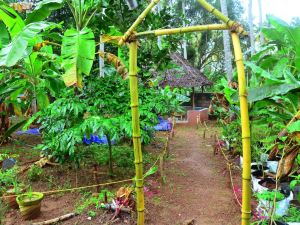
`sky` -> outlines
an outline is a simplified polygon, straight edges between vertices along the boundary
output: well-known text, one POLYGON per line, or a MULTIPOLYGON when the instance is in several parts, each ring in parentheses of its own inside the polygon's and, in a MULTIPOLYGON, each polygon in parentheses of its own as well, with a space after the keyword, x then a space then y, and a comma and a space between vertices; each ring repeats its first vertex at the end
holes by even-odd
MULTIPOLYGON (((263 21, 264 19, 264 22, 267 14, 271 14, 289 23, 290 23, 292 18, 295 17, 300 17, 300 0, 261 0, 262 4, 263 21)), ((259 9, 258 6, 258 0, 252 0, 253 2, 253 9, 254 23, 257 24, 258 22, 259 9)), ((245 17, 247 16, 248 4, 248 0, 241 0, 245 10, 245 17)))

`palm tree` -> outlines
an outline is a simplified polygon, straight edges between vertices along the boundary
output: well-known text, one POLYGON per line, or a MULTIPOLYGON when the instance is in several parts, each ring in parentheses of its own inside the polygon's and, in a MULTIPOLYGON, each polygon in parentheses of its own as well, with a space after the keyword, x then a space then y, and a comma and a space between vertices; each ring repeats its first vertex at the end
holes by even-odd
POLYGON ((251 56, 252 55, 256 54, 255 53, 255 40, 253 24, 253 19, 252 6, 252 2, 253 4, 252 0, 249 0, 248 3, 248 20, 250 33, 249 31, 250 41, 251 56))
MULTIPOLYGON (((262 26, 262 7, 261 0, 258 0, 259 10, 259 26, 260 30, 261 30, 262 26)), ((260 31, 260 42, 261 46, 264 42, 264 37, 262 32, 260 31)))
MULTIPOLYGON (((224 53, 225 57, 224 61, 227 78, 228 83, 230 83, 232 80, 233 75, 232 62, 232 54, 231 50, 230 43, 229 31, 223 31, 223 35, 224 53)), ((224 15, 228 16, 227 5, 227 4, 226 0, 220 0, 221 6, 221 10, 224 15)))
MULTIPOLYGON (((184 55, 183 53, 185 59, 187 59, 187 42, 185 38, 185 34, 184 36, 183 43, 183 51, 184 55)), ((185 18, 185 0, 182 0, 182 12, 185 18)), ((187 26, 186 25, 184 19, 183 22, 183 27, 187 26)))

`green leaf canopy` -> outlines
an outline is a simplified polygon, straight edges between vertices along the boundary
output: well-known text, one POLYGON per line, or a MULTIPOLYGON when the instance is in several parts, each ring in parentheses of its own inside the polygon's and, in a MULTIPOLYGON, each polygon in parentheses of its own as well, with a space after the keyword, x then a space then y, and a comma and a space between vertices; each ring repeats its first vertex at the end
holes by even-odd
POLYGON ((0 3, 0 18, 6 26, 8 28, 10 35, 12 39, 19 34, 25 25, 22 19, 13 9, 6 5, 2 3, 0 3))
POLYGON ((23 56, 30 40, 31 40, 43 30, 44 30, 52 25, 52 23, 44 22, 36 22, 28 25, 24 27, 22 31, 13 39, 11 43, 0 50, 0 66, 5 66, 10 67, 15 65, 23 56))
POLYGON ((30 24, 29 23, 41 21, 45 19, 49 16, 50 16, 51 12, 60 8, 63 6, 63 0, 45 0, 40 2, 39 2, 35 8, 31 13, 29 13, 25 21, 26 24, 30 24))

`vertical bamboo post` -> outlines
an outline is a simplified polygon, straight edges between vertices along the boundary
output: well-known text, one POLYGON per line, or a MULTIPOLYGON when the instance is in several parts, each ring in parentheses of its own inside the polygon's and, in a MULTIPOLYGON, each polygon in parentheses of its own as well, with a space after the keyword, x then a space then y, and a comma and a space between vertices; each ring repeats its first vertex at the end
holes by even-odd
POLYGON ((132 122, 133 140, 135 164, 136 178, 136 184, 137 206, 137 225, 144 225, 144 202, 143 179, 143 163, 142 159, 141 140, 140 124, 138 108, 138 88, 137 65, 137 41, 132 41, 134 42, 129 43, 129 76, 130 90, 131 106, 132 122))
POLYGON ((240 107, 241 118, 242 134, 243 161, 242 184, 242 206, 241 225, 249 225, 250 223, 251 211, 251 207, 250 203, 251 199, 251 160, 250 137, 250 131, 248 110, 248 106, 246 84, 245 70, 244 68, 242 52, 240 44, 240 40, 238 34, 233 32, 232 35, 232 39, 233 45, 236 64, 237 68, 239 89, 240 107))

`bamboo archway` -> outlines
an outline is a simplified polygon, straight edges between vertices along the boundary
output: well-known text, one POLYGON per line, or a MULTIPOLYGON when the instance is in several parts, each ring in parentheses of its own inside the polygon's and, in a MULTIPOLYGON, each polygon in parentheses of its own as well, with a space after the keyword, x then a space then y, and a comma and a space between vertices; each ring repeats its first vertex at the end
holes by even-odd
POLYGON ((143 180, 143 164, 141 146, 141 138, 138 105, 138 89, 137 66, 137 50, 138 52, 137 41, 140 38, 144 38, 148 36, 155 36, 179 34, 212 30, 230 30, 231 34, 234 51, 235 60, 238 74, 240 109, 241 117, 242 139, 243 158, 242 187, 242 199, 241 222, 242 225, 250 225, 251 209, 250 203, 251 197, 251 172, 250 167, 251 161, 250 132, 247 93, 245 71, 243 61, 243 57, 240 42, 239 35, 247 35, 247 33, 240 24, 232 20, 224 15, 205 0, 198 0, 199 4, 206 10, 214 15, 224 23, 222 24, 216 24, 192 26, 169 29, 162 29, 137 33, 135 31, 137 27, 151 10, 160 0, 153 0, 140 15, 128 30, 122 37, 114 37, 114 42, 117 38, 119 46, 128 43, 129 45, 129 76, 131 103, 132 125, 136 178, 137 210, 137 225, 144 225, 144 203, 143 180))

